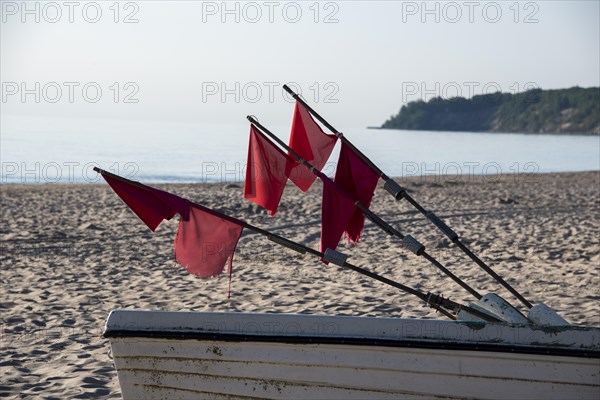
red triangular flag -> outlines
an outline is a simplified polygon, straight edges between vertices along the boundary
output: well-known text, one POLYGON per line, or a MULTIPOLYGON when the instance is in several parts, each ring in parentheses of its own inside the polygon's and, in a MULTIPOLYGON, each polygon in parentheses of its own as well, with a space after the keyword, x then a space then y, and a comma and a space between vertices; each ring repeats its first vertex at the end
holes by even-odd
POLYGON ((267 209, 271 216, 275 214, 287 181, 289 171, 292 162, 287 155, 282 150, 277 147, 252 125, 251 125, 244 192, 244 197, 249 200, 267 209))
MULTIPOLYGON (((378 180, 381 176, 375 171, 358 156, 347 146, 343 144, 342 145, 335 176, 334 182, 351 194, 355 200, 359 200, 362 205, 369 208, 371 203, 378 180)), ((360 239, 360 235, 364 225, 364 215, 360 209, 356 208, 348 225, 345 230, 350 240, 356 242, 360 239)))
POLYGON ((321 252, 325 252, 327 248, 334 250, 336 249, 342 236, 352 217, 356 207, 350 196, 345 195, 328 179, 323 179, 323 186, 322 210, 321 233, 321 252))
POLYGON ((190 206, 188 221, 181 218, 175 241, 175 256, 178 262, 190 272, 201 277, 209 277, 220 274, 224 268, 226 262, 229 258, 229 270, 231 274, 233 254, 244 227, 229 220, 215 215, 195 206, 190 206))
POLYGON ((106 181, 117 194, 142 221, 143 221, 153 232, 164 219, 171 219, 177 212, 185 217, 186 211, 185 200, 175 195, 141 184, 134 184, 112 176, 107 174, 101 174, 106 181))
POLYGON ((334 183, 324 180, 322 211, 321 242, 321 252, 328 248, 335 250, 343 233, 346 232, 349 239, 354 242, 359 241, 364 224, 364 213, 353 203, 358 199, 367 209, 370 205, 379 176, 379 174, 374 171, 347 146, 342 144, 340 155, 338 162, 334 183))
MULTIPOLYGON (((317 170, 321 171, 325 165, 335 145, 337 138, 335 135, 326 134, 314 120, 310 114, 302 105, 297 102, 295 108, 290 139, 289 146, 304 159, 314 166, 317 170)), ((306 192, 317 178, 310 170, 296 162, 289 175, 290 180, 303 191, 306 192)))

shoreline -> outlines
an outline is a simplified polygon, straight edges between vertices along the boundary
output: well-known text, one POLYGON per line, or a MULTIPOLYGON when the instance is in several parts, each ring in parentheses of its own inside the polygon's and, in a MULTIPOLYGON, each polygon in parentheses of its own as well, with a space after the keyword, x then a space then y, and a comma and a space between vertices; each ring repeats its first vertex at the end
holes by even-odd
POLYGON ((600 137, 600 133, 590 132, 542 132, 512 132, 490 131, 470 131, 456 130, 452 131, 444 130, 436 130, 414 129, 409 129, 389 128, 368 126, 364 129, 373 130, 384 130, 397 131, 422 132, 451 133, 449 134, 458 133, 489 134, 514 135, 539 136, 586 136, 584 137, 592 136, 596 136, 600 137))
MULTIPOLYGON (((524 177, 529 177, 549 175, 586 174, 600 173, 600 169, 596 170, 543 172, 522 172, 516 173, 484 174, 480 173, 466 174, 429 175, 423 174, 404 177, 390 177, 400 183, 407 182, 433 180, 446 181, 450 180, 455 181, 459 181, 475 179, 491 181, 501 179, 504 177, 513 177, 524 179, 524 177)), ((101 178, 96 182, 87 182, 83 181, 69 182, 0 182, 0 187, 73 187, 80 186, 84 187, 105 186, 106 184, 101 178)), ((151 185, 167 185, 172 186, 199 185, 240 185, 243 187, 244 181, 224 181, 220 180, 216 181, 162 181, 144 180, 134 177, 127 177, 129 179, 151 185)), ((292 183, 288 182, 288 186, 293 187, 292 183)))

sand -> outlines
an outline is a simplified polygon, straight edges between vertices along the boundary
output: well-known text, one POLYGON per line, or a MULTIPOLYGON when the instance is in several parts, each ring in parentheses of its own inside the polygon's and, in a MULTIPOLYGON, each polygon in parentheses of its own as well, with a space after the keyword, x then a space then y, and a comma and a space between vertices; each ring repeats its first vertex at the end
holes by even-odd
MULTIPOLYGON (((12 398, 78 399, 83 398, 120 398, 118 379, 112 364, 109 343, 102 336, 103 324, 111 309, 252 312, 278 312, 414 318, 444 318, 413 297, 369 279, 282 248, 249 231, 244 232, 235 255, 231 299, 227 300, 227 276, 204 280, 190 275, 174 262, 172 245, 178 221, 165 222, 152 234, 106 185, 3 185, 1 189, 1 328, 0 397, 12 398)), ((476 177, 424 177, 400 180, 426 208, 436 211, 459 233, 466 243, 531 302, 546 302, 574 324, 600 326, 600 172, 476 177)), ((156 185, 318 249, 320 222, 320 184, 316 184, 306 195, 289 185, 276 218, 242 198, 242 184, 156 185)), ((349 261, 423 291, 434 291, 462 302, 471 301, 470 295, 427 263, 402 249, 398 244, 368 221, 360 245, 342 244, 338 249, 350 255, 349 261)), ((371 208, 405 234, 411 234, 422 241, 432 255, 482 293, 497 292, 517 306, 517 301, 450 243, 405 201, 395 202, 379 187, 371 208)))

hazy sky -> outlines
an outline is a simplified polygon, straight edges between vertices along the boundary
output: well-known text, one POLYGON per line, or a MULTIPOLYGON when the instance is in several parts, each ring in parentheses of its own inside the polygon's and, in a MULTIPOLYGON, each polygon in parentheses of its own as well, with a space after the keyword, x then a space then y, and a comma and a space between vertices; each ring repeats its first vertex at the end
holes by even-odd
POLYGON ((1 53, 2 115, 47 115, 83 118, 182 121, 221 123, 241 120, 249 113, 270 124, 289 124, 293 108, 281 91, 283 83, 296 82, 306 99, 338 127, 380 125, 406 101, 441 96, 468 95, 497 91, 516 92, 528 87, 555 88, 600 86, 599 1, 502 1, 412 2, 408 1, 260 2, 141 1, 127 2, 28 2, 24 11, 22 2, 2 1, 1 53))

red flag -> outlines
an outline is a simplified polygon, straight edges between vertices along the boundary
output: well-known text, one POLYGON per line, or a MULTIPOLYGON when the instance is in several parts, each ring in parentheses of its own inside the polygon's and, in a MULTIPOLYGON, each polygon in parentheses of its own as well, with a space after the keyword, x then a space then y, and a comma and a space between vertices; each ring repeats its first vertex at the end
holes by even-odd
POLYGON ((351 219, 356 207, 350 196, 345 195, 329 179, 323 179, 323 186, 322 212, 321 231, 321 252, 325 252, 327 248, 334 250, 336 249, 343 234, 351 219))
POLYGON ((228 270, 231 274, 233 256, 237 243, 244 227, 228 219, 222 218, 195 206, 190 206, 188 221, 181 218, 174 246, 177 261, 190 272, 201 277, 208 277, 220 274, 224 268, 226 262, 229 258, 228 270))
POLYGON ((242 231, 244 227, 238 222, 225 216, 221 217, 200 206, 192 206, 187 200, 167 192, 156 189, 139 183, 129 182, 107 174, 102 174, 107 182, 119 196, 153 232, 163 219, 171 219, 176 213, 180 214, 179 226, 174 245, 176 260, 190 272, 201 277, 210 277, 221 273, 228 258, 229 260, 229 278, 231 283, 232 262, 233 254, 242 231))
MULTIPOLYGON (((347 145, 342 146, 334 180, 336 184, 343 188, 347 191, 364 206, 369 208, 371 203, 378 180, 381 176, 375 171, 357 155, 347 145)), ((357 242, 364 225, 364 214, 356 207, 348 226, 345 231, 351 241, 357 242)))
POLYGON ((370 167, 347 146, 342 144, 335 177, 333 184, 325 184, 323 190, 322 217, 321 250, 323 251, 327 248, 335 249, 343 233, 346 232, 349 240, 355 242, 359 241, 364 224, 364 215, 360 209, 353 204, 357 199, 365 207, 369 208, 380 175, 370 167), (342 190, 336 190, 334 185, 338 186, 342 190))
POLYGON ((249 200, 267 209, 271 216, 275 214, 285 187, 292 161, 282 150, 277 147, 252 125, 251 125, 244 192, 244 197, 249 200))
POLYGON ((106 181, 117 194, 142 221, 143 221, 153 232, 164 219, 170 219, 177 213, 179 213, 186 218, 186 204, 185 200, 175 195, 141 184, 134 184, 112 176, 107 174, 101 174, 106 181))
MULTIPOLYGON (((326 134, 314 120, 310 114, 302 105, 297 102, 295 108, 290 139, 289 146, 304 159, 314 166, 319 172, 324 167, 335 145, 337 138, 335 135, 326 134)), ((315 180, 316 176, 309 170, 298 163, 297 162, 291 171, 289 177, 291 181, 303 191, 306 192, 315 180)))

